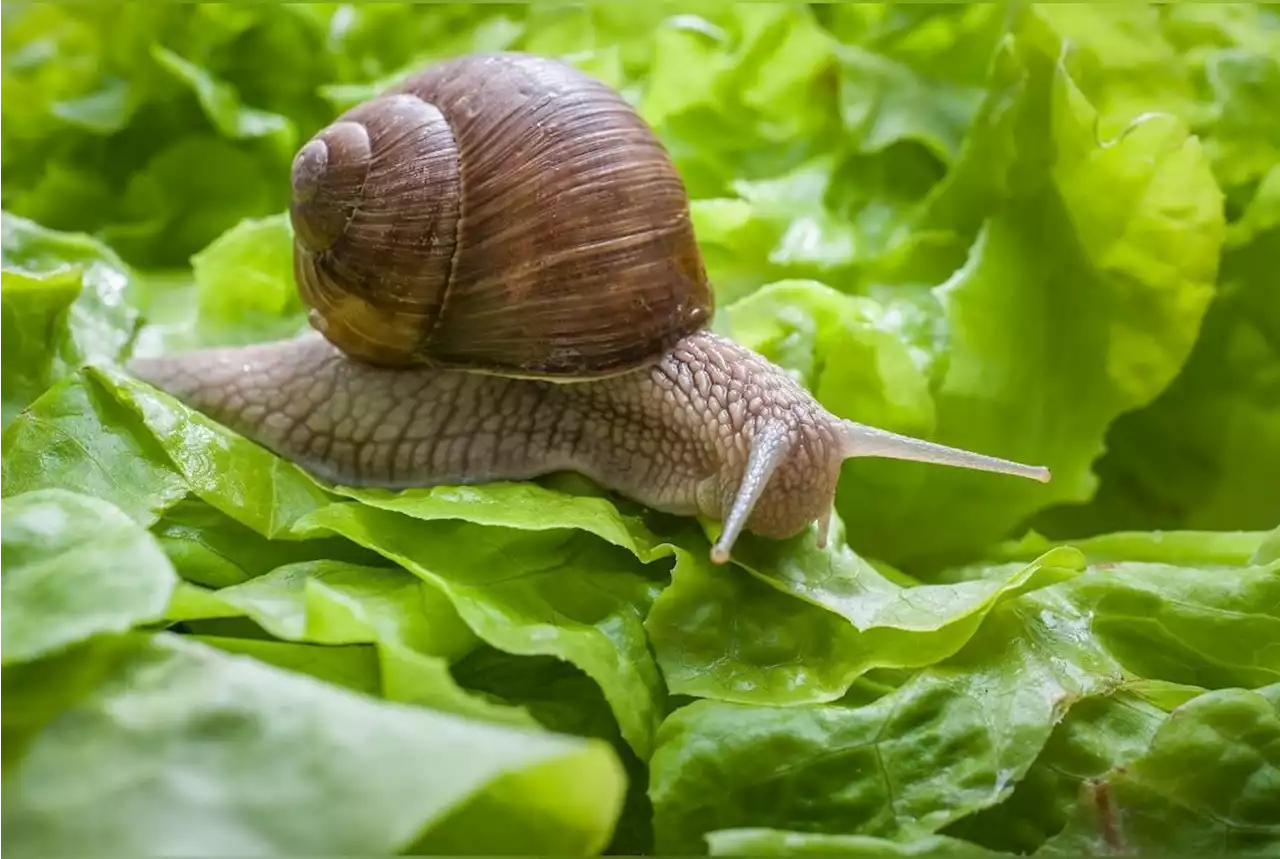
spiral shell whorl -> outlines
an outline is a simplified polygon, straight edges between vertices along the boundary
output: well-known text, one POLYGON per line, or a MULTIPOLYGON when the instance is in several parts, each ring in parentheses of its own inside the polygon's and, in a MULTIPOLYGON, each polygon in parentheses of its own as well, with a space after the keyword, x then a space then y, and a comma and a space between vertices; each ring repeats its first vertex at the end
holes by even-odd
POLYGON ((432 65, 379 97, 348 111, 301 149, 294 163, 295 268, 302 297, 313 309, 313 324, 348 355, 381 364, 423 364, 550 378, 587 378, 620 373, 655 361, 670 347, 709 322, 714 303, 693 233, 685 189, 663 145, 619 93, 566 64, 525 54, 477 54, 432 65))
POLYGON ((359 199, 368 170, 371 144, 365 127, 355 122, 337 122, 325 129, 300 149, 293 162, 291 218, 299 241, 311 252, 327 251, 342 234, 355 204, 359 199))
POLYGON ((312 324, 347 354, 380 365, 418 364, 422 336, 435 324, 449 281, 459 219, 460 186, 457 149, 447 122, 437 108, 410 94, 389 94, 351 109, 302 147, 294 161, 292 219, 295 231, 295 272, 303 299, 312 309, 312 324))

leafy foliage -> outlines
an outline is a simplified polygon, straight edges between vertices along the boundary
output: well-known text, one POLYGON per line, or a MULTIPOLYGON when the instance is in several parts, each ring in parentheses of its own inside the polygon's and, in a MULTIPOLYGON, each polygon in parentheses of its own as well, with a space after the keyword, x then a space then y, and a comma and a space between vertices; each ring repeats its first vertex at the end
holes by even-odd
POLYGON ((1280 842, 1280 409, 1280 125, 1280 19, 1271 8, 1242 4, 739 4, 706 0, 693 4, 6 4, 3 21, 1 294, 3 315, 3 822, 22 853, 844 854, 863 856, 1045 857, 1116 852, 1273 855, 1280 842), (719 306, 715 327, 792 371, 835 414, 1053 468, 1048 486, 910 463, 851 461, 843 475, 829 545, 743 537, 733 566, 711 566, 703 526, 650 512, 569 475, 528 483, 388 491, 332 488, 126 373, 128 356, 287 337, 308 325, 292 280, 287 175, 296 147, 339 112, 434 58, 500 48, 560 57, 619 89, 656 129, 683 175, 719 306))

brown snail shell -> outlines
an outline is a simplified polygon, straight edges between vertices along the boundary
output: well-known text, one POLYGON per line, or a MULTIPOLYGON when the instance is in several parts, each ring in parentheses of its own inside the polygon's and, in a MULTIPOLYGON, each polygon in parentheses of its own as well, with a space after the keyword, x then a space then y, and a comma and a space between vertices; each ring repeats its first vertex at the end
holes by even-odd
POLYGON ((715 305, 692 229, 685 187, 657 136, 617 92, 564 63, 524 54, 473 54, 429 67, 380 96, 345 112, 300 148, 293 165, 294 265, 300 293, 312 310, 312 324, 348 356, 381 365, 427 365, 552 378, 589 378, 616 374, 654 362, 676 342, 708 324, 715 305))

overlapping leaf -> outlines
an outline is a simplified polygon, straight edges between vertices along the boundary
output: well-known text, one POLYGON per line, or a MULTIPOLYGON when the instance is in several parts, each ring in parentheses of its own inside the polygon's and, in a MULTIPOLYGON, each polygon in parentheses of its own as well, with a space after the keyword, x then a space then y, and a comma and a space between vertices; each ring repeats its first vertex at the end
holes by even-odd
POLYGON ((101 635, 125 632, 138 625, 159 621, 176 582, 173 568, 153 537, 118 508, 100 499, 56 489, 25 493, 5 500, 0 508, 5 523, 3 533, 3 598, 5 609, 3 664, 7 666, 54 654, 101 635))
MULTIPOLYGON (((276 853, 298 850, 360 852, 448 852, 480 845, 494 853, 528 849, 575 853, 598 851, 607 841, 622 796, 623 778, 613 753, 600 743, 470 721, 420 708, 392 704, 164 632, 149 637, 130 637, 80 655, 96 663, 97 681, 30 740, 19 763, 6 767, 4 820, 12 848, 29 853, 95 852, 107 845, 149 855, 214 851, 276 853), (510 828, 476 827, 478 821, 500 814, 510 828)), ((16 680, 11 695, 36 694, 44 673, 76 670, 66 664, 30 671, 16 680)))

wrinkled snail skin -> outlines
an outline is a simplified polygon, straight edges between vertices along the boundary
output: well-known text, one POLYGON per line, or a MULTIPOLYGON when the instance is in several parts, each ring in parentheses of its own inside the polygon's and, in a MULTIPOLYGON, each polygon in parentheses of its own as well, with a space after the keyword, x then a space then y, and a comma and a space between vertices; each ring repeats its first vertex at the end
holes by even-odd
POLYGON ((452 370, 382 367, 350 359, 318 334, 247 347, 215 348, 132 361, 128 369, 137 377, 319 477, 342 485, 399 488, 531 479, 560 471, 575 471, 620 494, 656 510, 682 515, 703 515, 725 524, 712 558, 723 563, 741 531, 776 539, 790 538, 818 522, 818 544, 823 544, 843 460, 862 455, 921 460, 1048 480, 1048 471, 904 437, 834 417, 779 367, 730 340, 706 331, 686 337, 648 368, 602 379, 569 384, 452 370))
POLYGON ((727 340, 705 331, 685 339, 649 369, 603 379, 570 384, 428 368, 384 368, 349 359, 318 335, 247 347, 200 350, 179 355, 135 360, 129 370, 195 409, 322 478, 344 485, 396 488, 531 479, 558 471, 578 471, 607 488, 659 511, 723 519, 737 491, 756 435, 781 429, 786 452, 753 509, 746 529, 768 536, 790 537, 821 516, 832 498, 842 456, 833 418, 777 367, 727 340))
POLYGON ((663 144, 620 94, 564 63, 522 53, 469 55, 432 65, 386 92, 343 113, 299 148, 292 167, 294 278, 315 332, 288 341, 135 360, 132 372, 257 443, 336 484, 392 488, 527 480, 559 471, 578 471, 608 489, 654 509, 724 523, 710 557, 722 564, 743 531, 784 540, 818 522, 816 540, 824 546, 841 463, 854 455, 911 459, 1048 480, 1045 470, 911 439, 834 417, 779 366, 708 329, 716 302, 694 234, 685 187, 663 144))

